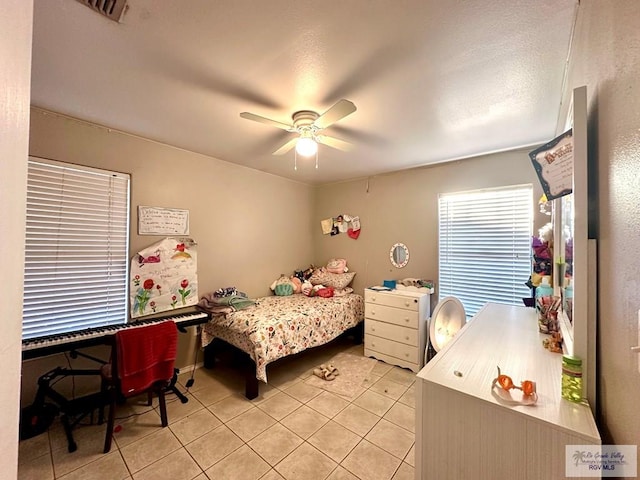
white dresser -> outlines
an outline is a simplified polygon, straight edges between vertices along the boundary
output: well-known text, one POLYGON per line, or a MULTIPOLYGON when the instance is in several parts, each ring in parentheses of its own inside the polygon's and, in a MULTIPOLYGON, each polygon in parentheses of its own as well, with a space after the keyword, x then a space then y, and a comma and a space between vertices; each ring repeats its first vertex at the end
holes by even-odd
POLYGON ((385 362, 418 372, 424 364, 424 357, 428 328, 428 320, 430 313, 430 290, 422 291, 402 290, 380 291, 367 288, 365 292, 365 355, 376 358, 385 362))
MULTIPOLYGON (((561 355, 544 349, 542 345, 543 335, 539 333, 534 309, 488 303, 418 374, 416 384, 416 479, 452 480, 461 479, 513 479, 532 480, 565 478, 565 445, 599 445, 600 437, 589 406, 570 402, 561 398, 561 355), (497 375, 497 366, 517 384, 524 380, 536 381, 539 401, 533 405, 513 404, 499 395, 503 392, 491 388, 492 381, 497 375)), ((516 390, 512 400, 522 401, 522 395, 516 390)))

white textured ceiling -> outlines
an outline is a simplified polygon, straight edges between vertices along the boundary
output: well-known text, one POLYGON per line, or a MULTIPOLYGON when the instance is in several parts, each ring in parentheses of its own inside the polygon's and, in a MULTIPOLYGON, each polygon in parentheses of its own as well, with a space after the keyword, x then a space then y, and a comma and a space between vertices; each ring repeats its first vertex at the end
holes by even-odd
POLYGON ((35 0, 32 84, 33 105, 217 158, 308 183, 333 182, 545 142, 554 135, 577 0, 326 0, 322 2, 303 0, 131 0, 121 24, 108 20, 75 0, 35 0), (326 134, 352 142, 356 147, 348 153, 320 146, 318 170, 312 160, 300 160, 294 172, 294 152, 275 157, 270 154, 294 135, 238 116, 245 110, 289 124, 294 111, 308 109, 322 113, 342 97, 353 101, 359 110, 325 130, 326 134))

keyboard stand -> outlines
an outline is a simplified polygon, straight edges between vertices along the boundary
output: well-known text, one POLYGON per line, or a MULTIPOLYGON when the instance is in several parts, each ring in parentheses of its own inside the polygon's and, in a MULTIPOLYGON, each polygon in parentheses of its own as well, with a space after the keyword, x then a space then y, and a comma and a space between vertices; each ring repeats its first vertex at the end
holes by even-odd
MULTIPOLYGON (((91 424, 94 423, 93 413, 98 410, 97 424, 102 424, 104 420, 102 414, 104 407, 109 405, 109 396, 100 391, 69 400, 52 387, 60 377, 75 376, 101 376, 101 369, 72 369, 61 367, 57 367, 38 378, 38 388, 34 402, 29 408, 29 417, 22 420, 34 425, 46 408, 46 400, 50 399, 56 404, 67 440, 69 453, 77 451, 77 445, 73 438, 72 431, 75 426, 89 415, 91 415, 91 424)), ((166 388, 166 392, 174 393, 181 403, 188 403, 188 398, 176 387, 179 369, 175 368, 173 376, 166 388)), ((73 350, 70 354, 71 358, 84 357, 102 364, 108 363, 95 357, 73 350)))
MULTIPOLYGON (((81 370, 58 367, 41 376, 38 380, 38 389, 33 404, 23 409, 20 420, 21 424, 20 440, 30 438, 46 430, 55 416, 61 413, 61 420, 68 442, 68 451, 72 452, 77 449, 77 445, 73 439, 72 430, 76 425, 88 415, 91 415, 91 421, 93 425, 93 412, 98 409, 101 414, 109 402, 102 392, 93 393, 82 397, 69 400, 52 388, 52 381, 59 377, 74 376, 101 376, 100 369, 81 370), (47 398, 53 400, 56 404, 46 403, 47 398)), ((94 361, 102 365, 109 363, 100 359, 78 351, 75 349, 107 344, 105 339, 108 334, 76 341, 69 344, 62 343, 37 349, 23 350, 23 360, 61 352, 68 351, 72 359, 81 356, 94 361)), ((204 324, 210 319, 210 315, 204 312, 197 311, 193 313, 175 315, 176 320, 190 314, 191 318, 174 323, 180 332, 186 332, 186 327, 204 324)), ((173 376, 165 390, 169 393, 174 393, 181 403, 188 403, 188 398, 177 388, 177 377, 180 369, 175 368, 173 376)), ((102 424, 104 419, 99 414, 97 423, 102 424)), ((193 384, 193 378, 187 382, 187 389, 193 384)), ((165 318, 158 318, 157 321, 163 321, 165 318)), ((136 324, 128 324, 129 328, 136 324)))
POLYGON ((100 409, 108 404, 108 398, 100 391, 81 397, 69 400, 52 387, 51 383, 59 377, 74 376, 100 376, 100 370, 78 370, 58 367, 39 377, 38 382, 39 387, 34 402, 31 407, 32 418, 24 420, 33 422, 45 407, 45 401, 48 397, 57 404, 61 415, 61 420, 68 443, 68 451, 73 452, 78 449, 72 435, 72 429, 88 415, 91 415, 91 423, 93 423, 93 412, 100 409))

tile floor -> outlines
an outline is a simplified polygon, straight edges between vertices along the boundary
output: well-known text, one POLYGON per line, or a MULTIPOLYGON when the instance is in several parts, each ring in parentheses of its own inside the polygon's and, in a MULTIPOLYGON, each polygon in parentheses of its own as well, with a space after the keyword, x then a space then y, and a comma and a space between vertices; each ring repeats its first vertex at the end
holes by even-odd
MULTIPOLYGON (((66 441, 58 419, 47 432, 19 444, 19 479, 103 480, 148 479, 195 480, 283 480, 409 480, 414 478, 414 383, 415 375, 409 371, 378 362, 360 390, 350 399, 304 383, 313 368, 341 351, 363 355, 363 348, 339 339, 334 343, 309 351, 268 368, 269 385, 261 384, 259 397, 249 402, 243 395, 244 381, 241 374, 230 367, 220 366, 212 370, 197 369, 193 386, 187 393, 189 403, 183 404, 170 394, 168 406, 169 428, 161 428, 157 408, 130 401, 118 409, 116 425, 121 425, 109 454, 102 454, 105 425, 77 426, 73 433, 79 450, 68 454, 66 441)), ((183 385, 192 373, 179 376, 183 385)))

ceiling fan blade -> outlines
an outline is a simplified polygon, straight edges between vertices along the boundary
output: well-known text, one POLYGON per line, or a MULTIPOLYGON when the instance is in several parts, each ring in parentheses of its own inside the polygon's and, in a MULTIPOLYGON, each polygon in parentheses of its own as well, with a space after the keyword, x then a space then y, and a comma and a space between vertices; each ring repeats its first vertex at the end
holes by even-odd
POLYGON ((323 135, 319 135, 315 137, 317 142, 328 146, 334 148, 344 151, 349 151, 353 148, 353 144, 333 137, 323 135))
POLYGON ((323 129, 338 121, 356 111, 356 106, 351 102, 349 100, 341 99, 314 121, 314 125, 320 129, 323 129))
POLYGON ((278 149, 272 153, 274 154, 272 155, 282 155, 286 153, 292 149, 296 144, 298 140, 297 136, 290 140, 278 149))
POLYGON ((246 119, 273 126, 287 131, 294 132, 295 128, 291 125, 286 124, 264 117, 252 113, 246 112, 240 113, 240 117, 246 119))

